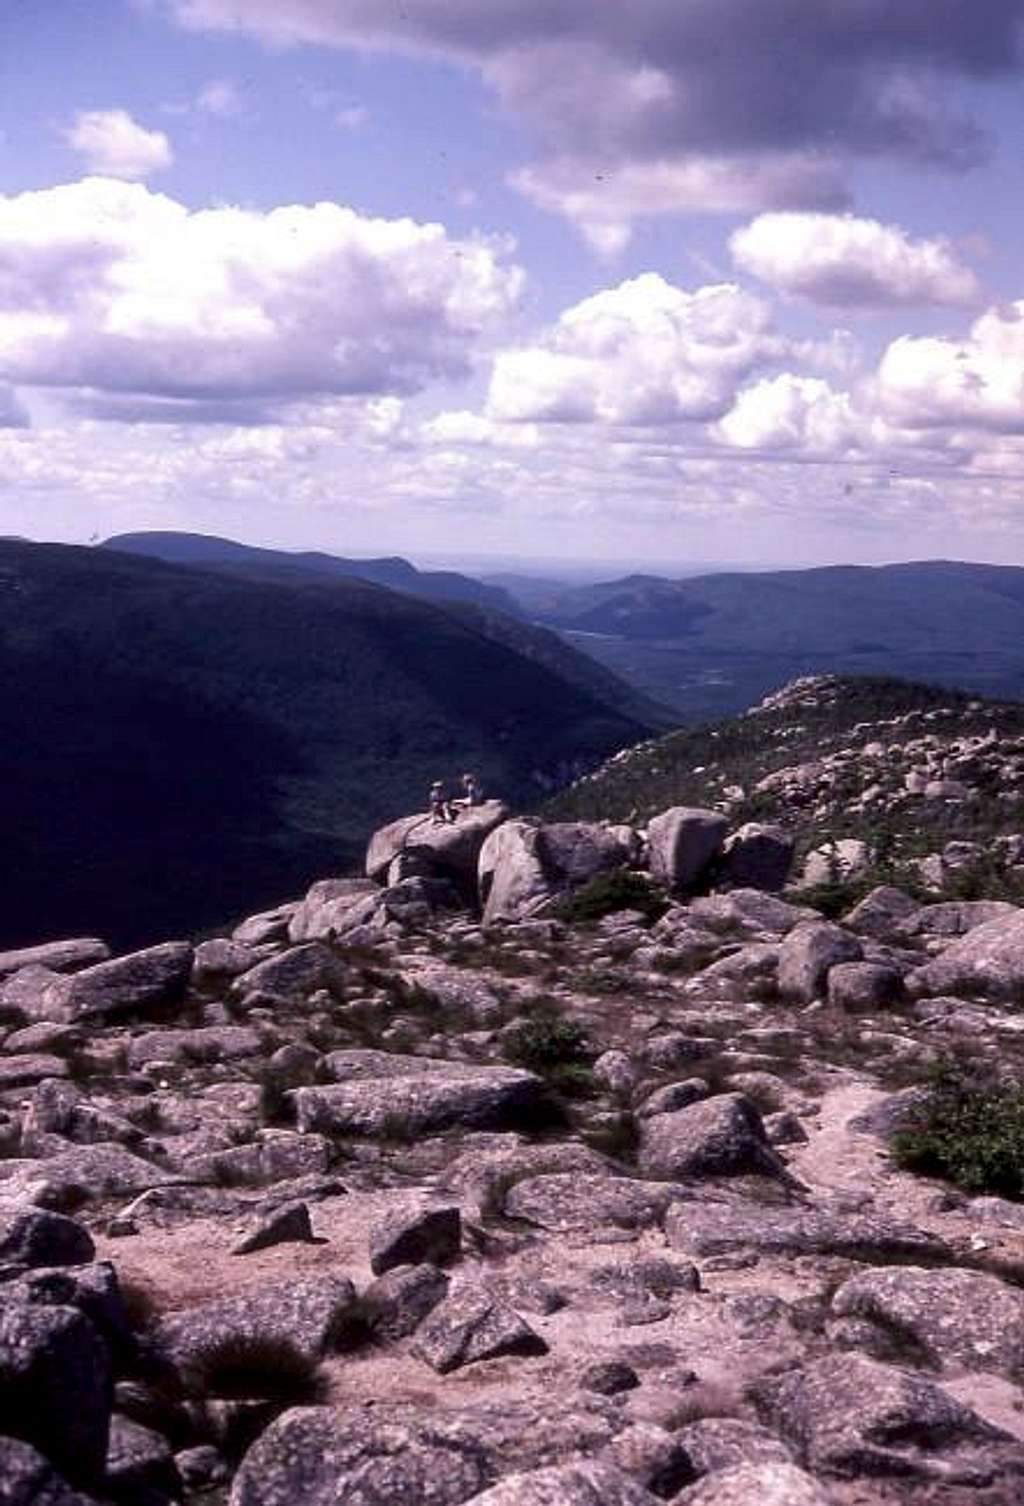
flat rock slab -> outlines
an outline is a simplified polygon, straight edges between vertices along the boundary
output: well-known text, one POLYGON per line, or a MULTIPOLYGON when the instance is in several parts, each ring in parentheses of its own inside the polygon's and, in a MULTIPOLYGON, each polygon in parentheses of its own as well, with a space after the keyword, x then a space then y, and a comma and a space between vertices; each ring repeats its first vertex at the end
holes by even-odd
POLYGON ((900 1267, 865 1271, 844 1282, 833 1297, 832 1310, 838 1316, 862 1319, 880 1326, 884 1332, 905 1334, 914 1341, 930 1362, 949 1370, 994 1371, 1018 1378, 1024 1370, 1024 1294, 988 1274, 957 1269, 939 1270, 900 1267))
POLYGON ((192 967, 193 947, 187 942, 169 942, 89 967, 53 984, 47 989, 42 1005, 45 1017, 72 1022, 91 1019, 108 1019, 152 1007, 175 1003, 184 997, 192 967))
POLYGON ((815 1471, 845 1477, 867 1475, 940 1480, 947 1483, 982 1484, 1024 1472, 1024 1447, 924 1377, 850 1353, 832 1355, 799 1369, 755 1382, 750 1394, 758 1413, 793 1445, 805 1465, 815 1471))
POLYGON ((94 938, 76 938, 47 943, 32 947, 0 952, 0 981, 29 966, 44 967, 55 973, 71 972, 110 959, 110 949, 104 941, 94 938))
POLYGON ((59 1057, 43 1053, 29 1053, 25 1054, 0 1055, 0 1090, 34 1085, 48 1078, 66 1078, 69 1074, 68 1064, 59 1057))
POLYGON ((287 1343, 312 1360, 325 1354, 356 1295, 351 1281, 339 1276, 313 1276, 288 1280, 249 1290, 237 1296, 207 1303, 165 1318, 155 1330, 155 1342, 160 1352, 179 1372, 187 1375, 209 1361, 222 1346, 250 1342, 287 1343))
POLYGON ((770 1463, 746 1464, 715 1472, 674 1498, 678 1506, 832 1506, 831 1498, 814 1478, 790 1463, 774 1462, 770 1463))
POLYGON ((128 1047, 128 1061, 133 1068, 155 1061, 172 1061, 202 1065, 257 1055, 263 1050, 262 1039, 256 1030, 242 1026, 213 1026, 193 1029, 150 1031, 131 1040, 128 1047))
POLYGON ((470 1284, 447 1296, 418 1327, 414 1344, 415 1352, 438 1373, 444 1375, 471 1363, 508 1355, 533 1356, 547 1353, 547 1344, 516 1312, 497 1299, 482 1285, 470 1284))
POLYGON ((397 1138, 456 1127, 483 1129, 517 1128, 535 1122, 547 1103, 544 1082, 529 1072, 511 1068, 479 1066, 397 1056, 379 1064, 366 1060, 371 1057, 387 1057, 387 1053, 334 1053, 326 1060, 333 1076, 344 1069, 340 1058, 363 1058, 351 1064, 353 1076, 335 1086, 299 1088, 293 1091, 298 1127, 303 1132, 397 1138))
POLYGON ((169 1186, 181 1179, 117 1145, 102 1144, 74 1148, 43 1159, 0 1160, 0 1198, 20 1198, 35 1184, 46 1182, 51 1203, 74 1209, 79 1203, 113 1197, 134 1196, 151 1188, 169 1186))
POLYGON ((504 1211, 509 1217, 520 1218, 538 1227, 550 1230, 570 1230, 609 1226, 625 1229, 633 1229, 659 1225, 674 1199, 693 1195, 689 1191, 664 1183, 635 1180, 627 1177, 577 1172, 556 1172, 527 1178, 517 1183, 504 1196, 504 1211))
POLYGON ((747 1250, 762 1254, 809 1256, 834 1255, 856 1260, 879 1261, 888 1259, 945 1261, 952 1258, 951 1251, 938 1237, 909 1225, 899 1225, 873 1216, 832 1214, 801 1208, 771 1208, 753 1204, 747 1205, 682 1202, 673 1205, 666 1216, 666 1233, 670 1244, 700 1257, 747 1250))
POLYGON ((246 1455, 231 1488, 230 1506, 375 1506, 453 1506, 478 1496, 494 1479, 495 1468, 486 1445, 437 1412, 421 1417, 408 1407, 402 1420, 380 1420, 363 1407, 345 1413, 326 1408, 298 1408, 288 1411, 265 1431, 246 1455))

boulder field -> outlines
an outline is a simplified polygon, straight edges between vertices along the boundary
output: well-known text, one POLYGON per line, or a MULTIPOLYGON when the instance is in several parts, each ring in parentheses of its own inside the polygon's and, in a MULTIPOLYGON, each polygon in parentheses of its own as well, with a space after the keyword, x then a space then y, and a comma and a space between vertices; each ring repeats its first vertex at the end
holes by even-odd
POLYGON ((783 834, 686 807, 661 813, 645 827, 525 820, 492 802, 443 827, 409 816, 372 838, 364 877, 325 877, 302 896, 196 944, 177 938, 119 957, 96 938, 58 940, 0 956, 0 1506, 652 1506, 663 1500, 690 1506, 1007 1506, 1024 1498, 1024 1205, 900 1170, 891 1135, 913 1117, 936 1063, 968 1054, 976 1067, 1017 1076, 1024 1047, 1024 910, 972 901, 928 904, 881 887, 837 920, 790 900, 782 890, 792 853, 783 834), (645 873, 662 903, 645 909, 572 910, 596 877, 645 873))

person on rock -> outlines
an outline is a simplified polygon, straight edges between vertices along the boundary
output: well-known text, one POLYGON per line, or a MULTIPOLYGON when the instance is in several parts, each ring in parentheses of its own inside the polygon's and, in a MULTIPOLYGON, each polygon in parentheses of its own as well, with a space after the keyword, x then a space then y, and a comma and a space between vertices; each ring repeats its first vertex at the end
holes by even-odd
POLYGON ((475 774, 467 772, 463 775, 461 780, 462 794, 449 802, 457 813, 463 810, 468 810, 480 805, 484 802, 484 797, 482 787, 475 774))
POLYGON ((454 822, 456 817, 453 807, 453 803, 448 796, 442 781, 435 781, 430 788, 428 799, 428 808, 431 819, 434 824, 444 824, 454 822))

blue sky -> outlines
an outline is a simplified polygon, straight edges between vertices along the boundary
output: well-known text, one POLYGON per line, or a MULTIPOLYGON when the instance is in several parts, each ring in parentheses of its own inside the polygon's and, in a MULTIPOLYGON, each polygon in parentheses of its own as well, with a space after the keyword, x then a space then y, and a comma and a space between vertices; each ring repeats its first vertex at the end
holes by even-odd
POLYGON ((188 528, 285 546, 440 556, 546 556, 671 566, 722 560, 762 565, 944 556, 1024 562, 1024 272, 1019 251, 1024 159, 1024 0, 862 0, 820 9, 800 0, 488 0, 39 0, 0 10, 0 531, 76 541, 137 528, 188 528))

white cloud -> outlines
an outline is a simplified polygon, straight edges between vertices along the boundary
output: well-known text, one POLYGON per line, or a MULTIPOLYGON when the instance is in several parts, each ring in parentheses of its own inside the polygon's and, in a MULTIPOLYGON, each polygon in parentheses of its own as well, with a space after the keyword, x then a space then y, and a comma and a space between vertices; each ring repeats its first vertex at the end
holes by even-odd
POLYGON ((227 208, 192 211, 168 197, 109 179, 86 179, 79 183, 0 199, 0 381, 219 403, 249 398, 416 390, 431 379, 465 374, 479 341, 511 310, 520 289, 522 273, 508 262, 506 245, 481 238, 452 239, 441 225, 367 218, 338 203, 283 207, 264 212, 227 208))
POLYGON ((243 101, 239 90, 231 80, 219 79, 210 82, 202 89, 196 100, 196 106, 201 112, 223 118, 237 116, 243 110, 243 101))
POLYGON ((781 292, 830 306, 876 308, 922 305, 964 305, 976 300, 979 290, 975 276, 945 239, 913 239, 900 227, 850 215, 792 212, 763 214, 731 236, 730 247, 736 265, 781 292))
POLYGON ((564 312, 554 326, 535 344, 499 353, 495 360, 488 402, 489 416, 506 421, 595 422, 644 426, 716 418, 729 407, 738 384, 755 366, 776 354, 780 344, 771 333, 769 311, 761 300, 733 285, 708 286, 691 293, 670 284, 655 273, 647 273, 587 299, 564 312))
POLYGON ((491 446, 515 448, 534 448, 540 443, 540 432, 534 424, 498 423, 485 416, 466 410, 445 411, 422 424, 419 431, 421 438, 431 445, 444 445, 491 446))
POLYGON ((935 337, 901 337, 890 344, 879 365, 874 394, 882 412, 894 422, 912 428, 952 426, 1024 434, 1024 299, 986 312, 974 322, 966 339, 959 341, 935 337))
POLYGON ((821 379, 785 373, 759 381, 740 393, 734 406, 717 424, 717 434, 726 444, 740 449, 770 451, 797 451, 803 454, 838 456, 856 446, 861 428, 848 394, 836 391, 821 379))
POLYGON ((122 108, 81 112, 76 116, 73 124, 65 133, 65 140, 72 149, 82 155, 90 172, 128 180, 141 180, 172 165, 174 159, 169 139, 162 131, 144 129, 122 108))

